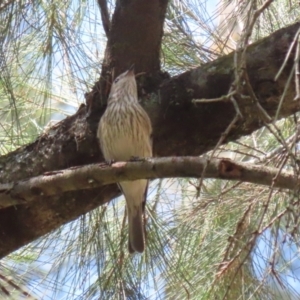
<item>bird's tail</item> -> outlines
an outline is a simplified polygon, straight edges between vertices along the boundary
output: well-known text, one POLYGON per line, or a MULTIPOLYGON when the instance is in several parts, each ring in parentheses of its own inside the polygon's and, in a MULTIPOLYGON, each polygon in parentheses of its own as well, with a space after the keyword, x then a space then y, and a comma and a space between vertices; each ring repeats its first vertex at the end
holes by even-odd
POLYGON ((144 211, 145 203, 147 192, 148 180, 137 180, 135 181, 131 181, 121 182, 120 185, 126 199, 127 207, 128 220, 129 232, 129 245, 128 243, 129 252, 132 253, 136 251, 142 253, 145 247, 145 234, 144 211))
POLYGON ((145 245, 145 233, 144 220, 143 218, 142 203, 139 208, 134 212, 128 210, 128 214, 129 234, 129 238, 128 245, 129 253, 133 253, 136 251, 141 253, 144 251, 145 245))

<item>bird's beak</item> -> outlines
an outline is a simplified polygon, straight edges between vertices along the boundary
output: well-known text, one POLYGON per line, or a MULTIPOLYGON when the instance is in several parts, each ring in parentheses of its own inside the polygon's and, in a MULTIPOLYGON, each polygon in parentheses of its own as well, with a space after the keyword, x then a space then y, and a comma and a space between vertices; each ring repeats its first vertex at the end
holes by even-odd
POLYGON ((129 76, 127 75, 131 76, 134 76, 135 75, 134 68, 134 64, 132 64, 128 70, 126 75, 129 76))

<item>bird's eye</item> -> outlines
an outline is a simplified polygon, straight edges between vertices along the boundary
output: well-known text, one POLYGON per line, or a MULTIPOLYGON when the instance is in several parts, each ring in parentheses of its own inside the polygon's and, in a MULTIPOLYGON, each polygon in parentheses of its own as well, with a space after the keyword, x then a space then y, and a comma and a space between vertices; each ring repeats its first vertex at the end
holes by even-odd
POLYGON ((117 83, 119 80, 119 78, 116 78, 114 82, 115 83, 117 83))

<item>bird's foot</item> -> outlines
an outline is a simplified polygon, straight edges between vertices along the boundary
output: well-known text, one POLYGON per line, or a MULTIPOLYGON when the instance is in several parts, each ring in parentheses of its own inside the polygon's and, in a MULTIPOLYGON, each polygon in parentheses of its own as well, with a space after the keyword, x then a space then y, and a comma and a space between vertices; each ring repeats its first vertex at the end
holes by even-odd
POLYGON ((105 160, 106 164, 109 166, 111 166, 114 162, 115 164, 115 160, 113 159, 109 160, 105 160))

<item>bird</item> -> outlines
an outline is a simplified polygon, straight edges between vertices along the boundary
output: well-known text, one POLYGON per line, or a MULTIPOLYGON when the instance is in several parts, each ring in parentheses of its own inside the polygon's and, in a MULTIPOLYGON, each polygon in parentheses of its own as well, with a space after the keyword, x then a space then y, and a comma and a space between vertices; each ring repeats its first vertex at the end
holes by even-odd
MULTIPOLYGON (((149 116, 139 103, 138 98, 137 84, 135 79, 134 64, 128 70, 121 74, 113 81, 107 103, 106 109, 99 122, 97 135, 104 158, 107 162, 118 161, 128 161, 134 158, 147 158, 152 157, 152 126, 149 116)), ((145 208, 148 186, 148 180, 144 179, 139 180, 118 182, 118 184, 125 197, 128 220, 129 234, 128 249, 130 254, 137 252, 142 253, 145 248, 145 208)))

